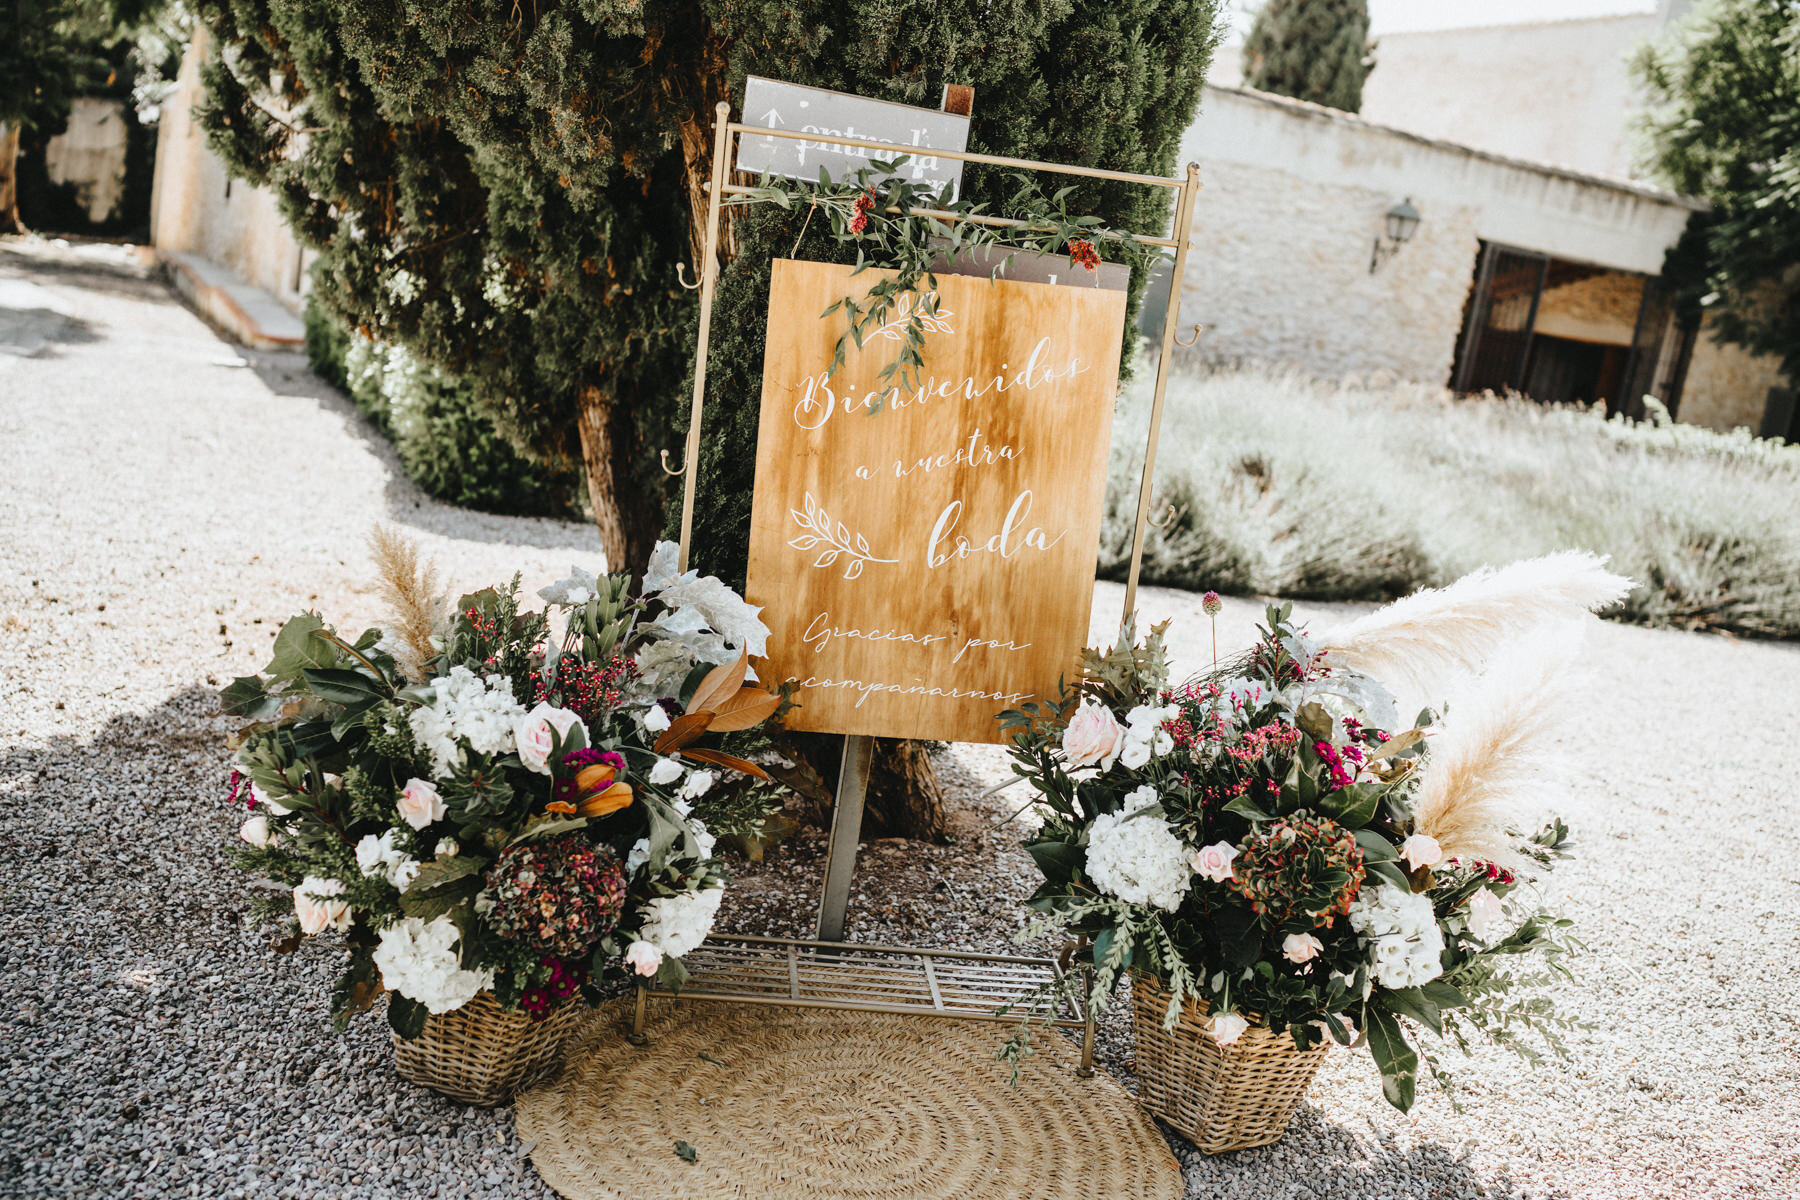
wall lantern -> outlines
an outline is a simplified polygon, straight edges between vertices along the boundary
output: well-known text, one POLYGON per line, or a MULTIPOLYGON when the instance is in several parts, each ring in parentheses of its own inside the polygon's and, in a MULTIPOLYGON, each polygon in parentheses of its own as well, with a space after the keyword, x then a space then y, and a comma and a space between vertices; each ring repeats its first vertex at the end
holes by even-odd
POLYGON ((1387 211, 1385 215, 1385 240, 1379 235, 1374 241, 1369 269, 1371 275, 1405 243, 1411 239, 1421 221, 1421 215, 1408 197, 1387 211))

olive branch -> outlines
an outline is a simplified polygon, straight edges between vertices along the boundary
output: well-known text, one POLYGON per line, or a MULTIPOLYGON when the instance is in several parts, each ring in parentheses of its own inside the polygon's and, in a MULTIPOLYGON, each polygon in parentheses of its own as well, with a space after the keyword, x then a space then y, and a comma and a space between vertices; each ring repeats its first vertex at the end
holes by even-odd
POLYGON ((899 560, 877 557, 862 534, 851 532, 843 522, 833 520, 810 492, 803 495, 803 510, 790 510, 790 514, 803 533, 787 542, 790 547, 803 551, 810 551, 822 545, 826 547, 813 564, 817 569, 831 566, 841 556, 849 558, 844 574, 846 580, 858 578, 867 562, 893 563, 899 560))

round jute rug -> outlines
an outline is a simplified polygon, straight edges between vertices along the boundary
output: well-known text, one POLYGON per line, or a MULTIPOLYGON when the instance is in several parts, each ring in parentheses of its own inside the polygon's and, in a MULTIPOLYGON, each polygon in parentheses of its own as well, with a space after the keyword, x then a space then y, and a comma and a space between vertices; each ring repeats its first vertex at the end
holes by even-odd
POLYGON ((1184 1192, 1179 1166, 1150 1119, 1118 1083, 1102 1074, 1086 1080, 1075 1077, 1076 1053, 1064 1038, 1039 1032, 1014 1088, 1010 1066, 994 1060, 1006 1028, 991 1024, 869 1013, 662 1001, 652 1007, 648 1047, 632 1048, 621 1033, 622 1011, 598 1012, 585 1042, 558 1077, 516 1099, 516 1127, 543 1179, 568 1200, 1179 1200, 1184 1192))

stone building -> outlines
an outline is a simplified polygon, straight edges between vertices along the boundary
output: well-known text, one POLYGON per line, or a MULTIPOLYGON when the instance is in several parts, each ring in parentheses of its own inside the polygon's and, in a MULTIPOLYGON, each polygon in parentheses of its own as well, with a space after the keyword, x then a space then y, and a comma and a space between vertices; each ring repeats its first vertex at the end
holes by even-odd
POLYGON ((1182 158, 1200 162, 1206 187, 1194 214, 1197 257, 1190 260, 1182 317, 1208 327, 1194 353, 1208 360, 1294 363, 1323 376, 1387 374, 1465 391, 1519 391, 1546 401, 1606 401, 1610 407, 1640 416, 1648 394, 1682 419, 1721 428, 1765 429, 1769 417, 1785 418, 1777 361, 1718 343, 1707 331, 1682 329, 1660 276, 1663 260, 1699 203, 1644 184, 1517 158, 1375 123, 1346 113, 1246 89, 1208 86, 1199 118, 1183 140, 1182 158), (1416 225, 1400 220, 1389 237, 1390 215, 1417 214, 1416 225))

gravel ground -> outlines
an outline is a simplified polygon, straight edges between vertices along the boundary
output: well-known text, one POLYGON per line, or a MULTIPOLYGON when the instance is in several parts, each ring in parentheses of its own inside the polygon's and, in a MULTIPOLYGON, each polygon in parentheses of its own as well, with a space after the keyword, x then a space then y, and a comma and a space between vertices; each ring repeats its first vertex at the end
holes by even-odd
MULTIPOLYGON (((391 521, 417 537, 458 583, 477 584, 521 570, 531 587, 597 555, 597 538, 580 526, 455 511, 421 496, 349 404, 311 378, 298 356, 244 353, 217 339, 119 248, 0 242, 0 1071, 0 1196, 547 1197, 513 1133, 510 1113, 467 1109, 395 1079, 379 1020, 334 1035, 323 1002, 335 955, 322 941, 280 958, 244 914, 241 881, 225 857, 237 820, 222 798, 224 724, 210 715, 217 684, 260 665, 280 618, 309 605, 354 628, 376 609, 360 541, 372 521, 391 521)), ((1590 948, 1558 998, 1595 1027, 1577 1038, 1575 1062, 1531 1071, 1502 1053, 1456 1061, 1463 1113, 1429 1090, 1409 1118, 1387 1109, 1366 1059, 1335 1052, 1282 1144, 1206 1160, 1175 1139, 1193 1197, 1782 1197, 1800 1192, 1800 1044, 1796 1033, 1800 862, 1784 840, 1800 811, 1789 781, 1800 775, 1800 647, 1607 625, 1593 639, 1581 691, 1586 717, 1567 737, 1577 775, 1557 806, 1579 833, 1581 855, 1552 881, 1590 948)), ((851 909, 850 937, 1006 950, 1033 878, 1008 818, 1015 793, 977 798, 1006 772, 996 749, 957 745, 938 760, 956 807, 950 846, 877 841, 866 846, 851 909)), ((723 923, 744 932, 803 933, 818 892, 824 838, 806 831, 738 871, 723 923)), ((1196 596, 1150 588, 1141 599, 1149 617, 1175 616, 1181 661, 1196 668, 1210 652, 1196 596)), ((1130 1045, 1121 1007, 1105 1023, 1101 1058, 1128 1086, 1130 1045)), ((1222 650, 1243 644, 1261 610, 1229 600, 1218 631, 1222 650)), ((1097 587, 1094 630, 1104 638, 1122 597, 1117 586, 1097 587)), ((1358 608, 1300 605, 1320 629, 1358 608)))

